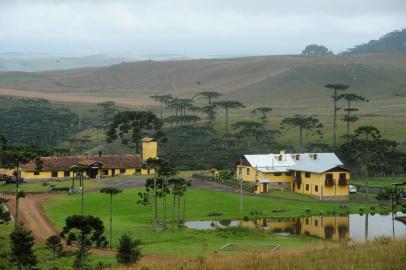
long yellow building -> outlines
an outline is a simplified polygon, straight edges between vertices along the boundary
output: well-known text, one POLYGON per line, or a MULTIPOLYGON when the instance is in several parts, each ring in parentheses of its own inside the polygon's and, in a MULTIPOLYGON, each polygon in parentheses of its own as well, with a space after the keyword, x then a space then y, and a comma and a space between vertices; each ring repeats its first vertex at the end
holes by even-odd
MULTIPOLYGON (((34 179, 46 179, 70 177, 74 176, 75 167, 81 166, 87 168, 83 173, 85 177, 92 178, 96 178, 120 175, 142 175, 153 174, 155 170, 144 167, 146 159, 157 157, 157 142, 152 138, 144 138, 142 141, 142 155, 94 155, 72 156, 41 157, 41 169, 39 170, 35 160, 21 166, 20 174, 25 180, 34 179)), ((12 175, 13 171, 8 169, 7 174, 12 175)))
POLYGON ((343 166, 343 164, 334 153, 298 153, 290 154, 283 151, 277 154, 244 155, 237 164, 236 169, 236 175, 238 179, 249 182, 255 183, 255 193, 268 192, 269 189, 284 189, 313 196, 322 199, 348 199, 349 191, 348 189, 351 172, 343 166))

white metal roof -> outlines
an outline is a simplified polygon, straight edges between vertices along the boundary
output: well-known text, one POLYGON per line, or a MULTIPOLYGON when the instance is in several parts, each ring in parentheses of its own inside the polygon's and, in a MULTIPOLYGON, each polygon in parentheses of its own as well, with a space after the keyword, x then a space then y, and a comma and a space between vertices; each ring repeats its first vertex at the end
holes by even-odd
POLYGON ((292 170, 321 173, 337 166, 342 166, 343 164, 334 153, 288 153, 281 153, 279 154, 270 154, 248 155, 244 156, 251 165, 253 167, 262 172, 284 172, 292 170), (299 158, 297 161, 294 157, 299 154, 299 158), (314 159, 315 154, 318 156, 314 159))

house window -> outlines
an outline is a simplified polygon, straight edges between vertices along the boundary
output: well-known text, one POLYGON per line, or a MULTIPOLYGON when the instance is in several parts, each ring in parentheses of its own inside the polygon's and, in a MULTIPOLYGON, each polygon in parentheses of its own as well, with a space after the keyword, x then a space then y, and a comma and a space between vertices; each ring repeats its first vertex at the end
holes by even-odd
POLYGON ((239 167, 239 171, 238 172, 240 176, 242 173, 242 167, 239 167))
POLYGON ((315 185, 315 192, 318 192, 318 185, 315 185))
POLYGON ((286 172, 286 174, 285 172, 286 176, 292 176, 294 174, 291 172, 286 172))
POLYGON ((126 169, 120 169, 120 174, 125 174, 126 173, 126 169))
POLYGON ((140 168, 136 168, 136 173, 141 173, 141 169, 140 168))
POLYGON ((310 178, 311 174, 310 172, 305 172, 305 178, 310 178))
POLYGON ((246 174, 249 175, 250 175, 250 168, 247 168, 246 170, 246 174))
POLYGON ((70 171, 64 171, 64 177, 69 177, 70 175, 70 171))
POLYGON ((346 179, 346 173, 340 173, 339 175, 339 179, 346 179))
POLYGON ((305 220, 306 225, 310 224, 309 223, 309 219, 307 217, 305 220))
POLYGON ((108 169, 104 169, 103 171, 103 175, 108 175, 109 173, 108 169))
POLYGON ((309 189, 309 184, 306 184, 306 191, 310 190, 309 189))
POLYGON ((281 176, 283 174, 280 172, 276 172, 275 171, 274 176, 281 176))
POLYGON ((36 176, 40 175, 40 172, 39 171, 34 171, 34 175, 38 175, 36 176))
POLYGON ((329 173, 327 174, 326 175, 326 180, 333 180, 333 174, 329 173))
POLYGON ((51 173, 51 177, 58 177, 58 172, 56 171, 52 171, 51 173))
POLYGON ((317 219, 314 221, 314 225, 317 226, 318 226, 318 220, 317 219))

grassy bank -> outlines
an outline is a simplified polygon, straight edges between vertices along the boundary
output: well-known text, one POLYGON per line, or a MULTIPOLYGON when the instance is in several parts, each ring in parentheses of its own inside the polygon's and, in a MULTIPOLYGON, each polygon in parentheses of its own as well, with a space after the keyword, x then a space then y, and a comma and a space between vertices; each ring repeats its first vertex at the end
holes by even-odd
MULTIPOLYGON (((153 232, 151 228, 151 206, 145 207, 137 203, 137 194, 143 189, 127 189, 122 194, 114 196, 113 224, 114 222, 113 245, 117 244, 117 240, 121 234, 129 231, 142 241, 144 252, 151 253, 185 255, 197 255, 202 254, 202 245, 208 243, 209 251, 213 251, 230 242, 267 243, 279 243, 286 247, 309 243, 315 239, 310 240, 300 237, 290 237, 276 236, 266 232, 259 233, 255 230, 233 231, 228 232, 214 231, 198 231, 186 229, 179 232, 153 232)), ((322 202, 306 196, 304 201, 295 201, 291 199, 292 193, 288 192, 271 192, 276 197, 260 196, 244 196, 244 210, 241 214, 239 207, 239 194, 211 191, 199 189, 189 189, 186 196, 186 220, 240 219, 246 216, 250 216, 251 211, 260 211, 263 216, 274 217, 292 217, 305 215, 307 209, 311 209, 309 214, 317 215, 321 213, 339 213, 358 212, 360 208, 367 209, 373 205, 378 212, 384 209, 375 200, 368 203, 346 202, 348 208, 344 210, 340 209, 340 202, 322 202), (213 212, 221 212, 222 216, 213 218, 208 215, 213 212)), ((45 206, 45 212, 58 229, 62 229, 66 216, 80 213, 80 196, 57 196, 45 206)), ((85 213, 103 218, 104 224, 108 225, 109 209, 109 197, 103 194, 94 192, 85 194, 85 213)), ((168 220, 172 215, 171 207, 169 207, 168 220)), ((169 205, 171 205, 171 197, 169 197, 169 205)))
MULTIPOLYGON (((383 238, 364 244, 333 244, 329 243, 313 247, 309 247, 293 250, 281 250, 271 253, 267 252, 251 253, 252 252, 234 254, 229 256, 221 254, 205 258, 200 257, 186 260, 181 258, 173 258, 169 260, 152 261, 144 260, 136 266, 130 269, 173 270, 177 269, 188 270, 243 270, 252 269, 263 270, 282 269, 286 270, 295 269, 309 270, 320 269, 338 270, 347 269, 367 269, 371 270, 390 269, 403 269, 406 264, 406 240, 392 240, 383 238)), ((129 268, 118 267, 116 270, 129 268)))

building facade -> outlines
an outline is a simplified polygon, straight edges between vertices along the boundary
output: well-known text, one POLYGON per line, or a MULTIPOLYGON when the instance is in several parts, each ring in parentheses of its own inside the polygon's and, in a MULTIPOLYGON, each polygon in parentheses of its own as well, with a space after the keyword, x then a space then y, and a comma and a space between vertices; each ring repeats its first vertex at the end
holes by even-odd
POLYGON ((236 175, 239 180, 255 183, 254 193, 268 192, 269 189, 283 189, 313 196, 322 199, 347 199, 349 194, 348 188, 351 172, 343 166, 343 164, 334 153, 310 153, 290 154, 282 151, 278 154, 248 155, 244 155, 236 165, 236 175))
MULTIPOLYGON (((109 177, 121 175, 144 175, 153 174, 155 170, 144 167, 145 161, 149 158, 157 158, 158 143, 152 138, 144 138, 142 141, 142 155, 95 155, 73 156, 64 156, 42 157, 40 159, 40 167, 34 160, 21 166, 20 174, 25 180, 34 179, 46 179, 59 178, 74 177, 78 167, 85 168, 87 169, 83 170, 83 175, 88 178, 94 178, 109 177)), ((14 171, 12 170, 6 170, 8 175, 13 175, 14 171)))

